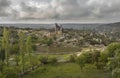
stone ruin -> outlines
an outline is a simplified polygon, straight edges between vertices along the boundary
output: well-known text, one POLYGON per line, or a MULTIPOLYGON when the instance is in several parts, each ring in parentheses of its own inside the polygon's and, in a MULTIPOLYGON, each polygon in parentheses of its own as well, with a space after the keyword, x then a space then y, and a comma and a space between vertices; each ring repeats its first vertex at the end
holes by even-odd
POLYGON ((55 33, 57 34, 61 34, 63 32, 63 28, 61 24, 59 24, 55 23, 55 33))

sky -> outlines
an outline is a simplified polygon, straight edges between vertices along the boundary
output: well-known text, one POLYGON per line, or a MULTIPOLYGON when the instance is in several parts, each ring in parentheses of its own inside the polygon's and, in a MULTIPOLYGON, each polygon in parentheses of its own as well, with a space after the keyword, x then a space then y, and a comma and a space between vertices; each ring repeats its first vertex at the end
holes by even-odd
POLYGON ((0 23, 14 23, 18 22, 23 23, 40 23, 57 22, 71 22, 88 23, 100 23, 115 22, 119 22, 120 20, 120 0, 0 0, 0 23))

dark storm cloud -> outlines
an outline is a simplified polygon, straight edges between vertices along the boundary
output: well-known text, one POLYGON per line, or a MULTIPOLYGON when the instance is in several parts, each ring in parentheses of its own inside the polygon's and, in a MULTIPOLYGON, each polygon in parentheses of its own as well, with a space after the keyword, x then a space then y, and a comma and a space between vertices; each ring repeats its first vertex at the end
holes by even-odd
POLYGON ((27 16, 23 17, 24 18, 28 17, 26 18, 29 19, 29 17, 34 19, 57 19, 55 20, 63 19, 61 20, 68 19, 75 19, 77 18, 78 20, 78 17, 84 17, 85 13, 87 15, 83 10, 85 10, 82 8, 84 8, 83 6, 81 7, 78 2, 78 0, 51 0, 51 2, 49 3, 46 2, 44 7, 44 4, 42 8, 37 8, 40 6, 33 6, 27 5, 24 3, 22 3, 21 8, 22 6, 22 11, 26 13, 26 15, 27 16), (79 15, 81 16, 78 16, 79 15))
POLYGON ((10 20, 29 20, 33 21, 34 20, 42 21, 51 20, 72 20, 83 21, 87 20, 88 22, 92 20, 101 21, 107 20, 116 21, 120 21, 120 0, 11 0, 11 3, 10 0, 0 0, 0 18, 2 17, 6 17, 10 20))

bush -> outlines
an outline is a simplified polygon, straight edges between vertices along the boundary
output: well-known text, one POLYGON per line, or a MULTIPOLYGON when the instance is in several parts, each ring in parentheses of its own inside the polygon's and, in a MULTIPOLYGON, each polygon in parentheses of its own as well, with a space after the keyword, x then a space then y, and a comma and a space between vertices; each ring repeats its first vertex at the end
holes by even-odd
POLYGON ((0 78, 6 78, 6 76, 0 72, 0 78))
POLYGON ((99 61, 100 56, 100 52, 98 50, 94 50, 94 52, 92 54, 92 63, 98 63, 99 61))
POLYGON ((104 69, 105 65, 105 63, 101 62, 97 62, 99 63, 95 63, 95 65, 97 68, 98 69, 104 69))
POLYGON ((113 78, 120 78, 120 68, 117 68, 113 70, 112 73, 113 78))
POLYGON ((69 62, 75 62, 76 58, 75 59, 76 55, 70 55, 69 62))
POLYGON ((92 55, 94 55, 90 52, 86 52, 82 54, 86 57, 86 63, 92 63, 92 55))
POLYGON ((108 45, 106 51, 107 52, 109 57, 114 57, 116 51, 120 49, 120 43, 112 43, 108 45))
POLYGON ((3 61, 5 60, 5 50, 0 48, 0 60, 3 61))
POLYGON ((4 71, 3 70, 4 64, 1 60, 0 62, 0 72, 4 71))
POLYGON ((48 57, 46 56, 41 56, 39 59, 42 64, 48 64, 48 57))
POLYGON ((12 68, 8 67, 10 68, 5 68, 4 73, 6 76, 6 78, 18 78, 18 71, 14 68, 12 68))
POLYGON ((87 59, 85 55, 83 54, 82 54, 78 57, 77 57, 76 61, 79 65, 81 69, 82 72, 83 68, 85 65, 87 61, 87 59))
POLYGON ((102 62, 107 63, 108 61, 108 54, 105 52, 101 52, 100 54, 99 61, 102 62))
POLYGON ((52 64, 56 64, 57 62, 57 58, 56 57, 53 57, 49 58, 49 63, 52 64))
POLYGON ((32 55, 31 64, 33 66, 41 64, 40 63, 37 57, 33 56, 32 55))

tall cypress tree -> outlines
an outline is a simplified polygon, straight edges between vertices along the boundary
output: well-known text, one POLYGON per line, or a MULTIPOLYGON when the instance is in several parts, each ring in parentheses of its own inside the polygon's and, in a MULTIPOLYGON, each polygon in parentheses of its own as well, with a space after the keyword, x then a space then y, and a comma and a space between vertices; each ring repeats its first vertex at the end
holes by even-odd
POLYGON ((21 65, 21 71, 24 72, 24 68, 25 60, 24 58, 25 54, 25 45, 24 47, 25 43, 24 38, 25 40, 24 36, 25 37, 23 32, 21 30, 18 34, 19 38, 19 49, 20 53, 21 65))
POLYGON ((33 50, 32 47, 32 43, 31 36, 28 36, 26 42, 26 51, 29 55, 29 61, 31 65, 32 61, 31 63, 31 56, 32 58, 31 54, 33 50))
POLYGON ((3 33, 2 44, 2 48, 4 51, 2 52, 5 52, 5 58, 6 64, 8 67, 9 54, 9 49, 10 51, 9 47, 10 48, 9 42, 10 44, 9 40, 10 36, 9 38, 9 32, 4 26, 3 33))

